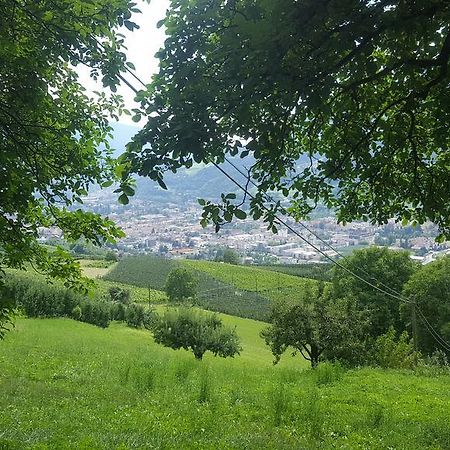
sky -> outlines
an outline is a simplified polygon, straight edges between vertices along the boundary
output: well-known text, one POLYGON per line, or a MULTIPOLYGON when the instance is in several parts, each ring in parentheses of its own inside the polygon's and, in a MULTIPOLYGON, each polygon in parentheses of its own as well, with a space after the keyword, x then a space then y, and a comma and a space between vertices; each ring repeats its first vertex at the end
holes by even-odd
MULTIPOLYGON (((125 34, 125 39, 127 59, 134 64, 136 69, 135 74, 145 83, 150 82, 152 75, 158 71, 158 61, 154 56, 157 51, 162 47, 165 39, 164 28, 157 29, 156 23, 164 17, 170 2, 169 0, 151 0, 150 4, 142 0, 135 0, 137 6, 142 12, 142 14, 133 14, 131 20, 138 24, 140 28, 132 32, 128 31, 125 27, 120 28, 120 33, 125 34)), ((97 84, 89 77, 88 70, 82 68, 78 68, 80 81, 88 91, 98 90, 102 88, 101 85, 97 84)), ((135 95, 133 91, 123 83, 117 91, 124 97, 126 107, 129 109, 137 106, 133 100, 135 95)), ((131 84, 137 88, 143 87, 129 74, 125 73, 124 76, 131 84)), ((129 116, 123 115, 118 122, 136 125, 129 116)))

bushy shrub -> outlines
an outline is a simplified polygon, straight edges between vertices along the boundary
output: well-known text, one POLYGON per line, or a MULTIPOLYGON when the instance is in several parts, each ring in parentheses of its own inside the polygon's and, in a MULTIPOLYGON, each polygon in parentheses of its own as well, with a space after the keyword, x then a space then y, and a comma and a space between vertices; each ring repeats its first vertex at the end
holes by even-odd
POLYGON ((28 317, 55 317, 70 316, 75 306, 79 303, 81 296, 69 291, 65 288, 61 286, 49 285, 40 281, 29 281, 24 289, 20 288, 16 290, 15 295, 17 306, 23 310, 28 317))
POLYGON ((8 274, 5 289, 1 291, 2 298, 7 298, 14 302, 15 306, 20 309, 29 317, 68 317, 102 327, 108 326, 112 316, 111 310, 113 305, 104 301, 97 299, 87 299, 81 294, 71 291, 60 285, 56 284, 48 284, 40 279, 34 279, 30 276, 19 274, 8 274))
POLYGON ((429 376, 450 375, 450 362, 445 352, 440 350, 437 350, 430 355, 426 355, 423 359, 420 360, 415 372, 422 375, 429 376))
POLYGON ((187 308, 180 308, 176 310, 168 310, 161 316, 155 318, 149 326, 153 334, 156 342, 176 350, 181 348, 192 351, 196 359, 201 360, 206 351, 210 351, 216 356, 227 357, 239 354, 241 350, 240 342, 235 330, 223 327, 221 319, 215 314, 209 314, 187 308))
POLYGON ((112 305, 112 319, 118 321, 125 321, 126 316, 127 306, 121 303, 117 303, 112 305))
POLYGON ((82 316, 82 311, 80 306, 78 305, 74 307, 72 311, 72 318, 75 320, 80 321, 82 316))
POLYGON ((136 328, 149 327, 152 320, 153 314, 151 310, 146 309, 141 305, 136 303, 132 303, 126 307, 125 314, 125 320, 128 326, 136 328))
POLYGON ((12 318, 14 307, 14 302, 10 299, 0 297, 0 341, 4 338, 5 333, 10 330, 13 326, 13 316, 12 318))
POLYGON ((410 338, 407 332, 403 332, 397 339, 395 329, 391 326, 386 333, 378 337, 375 341, 374 345, 373 362, 377 365, 384 368, 410 369, 416 367, 419 360, 419 354, 414 349, 410 338))
POLYGON ((81 311, 81 321, 98 326, 104 328, 108 327, 111 320, 111 305, 104 301, 97 301, 83 300, 80 305, 81 311))
POLYGON ((122 288, 118 286, 113 286, 109 288, 108 293, 111 301, 113 302, 125 304, 129 304, 131 301, 130 295, 130 291, 127 289, 122 288))
POLYGON ((445 352, 441 350, 435 350, 431 355, 426 357, 423 361, 429 365, 430 365, 438 367, 446 367, 450 368, 450 360, 447 356, 445 352))

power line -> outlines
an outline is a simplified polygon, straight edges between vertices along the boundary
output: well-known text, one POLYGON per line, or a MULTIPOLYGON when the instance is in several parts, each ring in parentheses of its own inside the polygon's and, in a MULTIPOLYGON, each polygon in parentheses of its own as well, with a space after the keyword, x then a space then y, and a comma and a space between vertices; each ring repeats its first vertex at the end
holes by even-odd
MULTIPOLYGON (((381 284, 380 285, 390 290, 394 294, 391 294, 381 289, 359 276, 349 269, 346 271, 370 286, 371 286, 386 294, 403 302, 411 305, 417 311, 422 322, 436 341, 439 344, 447 350, 450 351, 450 344, 445 341, 433 327, 429 322, 415 301, 406 298, 399 292, 375 278, 370 277, 381 284)), ((319 236, 302 222, 298 220, 298 223, 320 241, 331 249, 345 260, 347 258, 319 236)), ((305 239, 298 233, 294 232, 295 234, 306 242, 320 253, 326 257, 336 265, 342 268, 344 267, 305 239)), ((244 173, 233 163, 229 159, 225 157, 225 160, 233 167, 253 185, 258 188, 250 176, 244 173)), ((221 170, 226 176, 241 188, 245 193, 245 188, 237 184, 228 174, 221 170)), ((265 193, 265 197, 273 203, 276 203, 274 199, 270 195, 265 193)), ((371 276, 367 271, 362 268, 359 269, 367 275, 371 276)), ((282 212, 287 215, 290 214, 282 207, 282 212)), ((246 192, 251 198, 255 198, 250 193, 246 192)), ((276 216, 275 216, 280 223, 284 223, 276 216)), ((262 206, 267 210, 269 208, 262 206)), ((292 228, 287 227, 292 230, 292 228)))
MULTIPOLYGON (((426 327, 436 342, 449 352, 450 350, 450 344, 447 343, 432 326, 426 318, 418 306, 417 303, 405 298, 401 295, 397 295, 393 289, 389 288, 393 293, 384 290, 368 281, 329 256, 299 233, 286 222, 275 215, 275 218, 278 222, 286 227, 298 237, 334 264, 353 276, 371 287, 391 297, 404 303, 410 304, 419 312, 419 316, 426 327)), ((232 177, 216 163, 212 160, 212 164, 223 174, 248 196, 253 199, 255 198, 249 191, 232 177)), ((269 207, 262 205, 263 209, 270 212, 269 207)))
MULTIPOLYGON (((322 238, 310 228, 300 220, 296 220, 296 224, 298 224, 312 235, 318 240, 328 247, 340 257, 345 260, 348 259, 329 243, 322 238)), ((225 161, 227 162, 244 177, 249 180, 250 183, 258 189, 258 185, 251 179, 250 175, 245 174, 241 169, 232 162, 229 158, 225 157, 225 161)), ((383 287, 390 290, 394 295, 402 296, 402 294, 397 291, 389 286, 386 285, 379 280, 371 276, 372 275, 363 269, 365 268, 358 268, 361 272, 378 282, 383 287)), ((273 203, 277 203, 270 194, 265 193, 265 198, 273 203)), ((283 214, 290 216, 290 214, 283 206, 281 210, 283 214)), ((405 299, 406 303, 410 300, 405 299)))
POLYGON ((419 317, 425 325, 426 327, 430 332, 435 340, 445 349, 450 352, 450 344, 434 329, 418 306, 415 304, 416 309, 419 314, 419 317))
MULTIPOLYGON (((274 216, 278 223, 282 224, 303 241, 310 246, 319 253, 346 272, 375 289, 385 294, 398 300, 399 299, 403 302, 411 303, 411 301, 404 299, 399 298, 397 295, 391 293, 384 290, 365 279, 360 276, 337 261, 328 255, 320 249, 314 244, 304 237, 299 233, 290 225, 285 221, 276 215, 274 216)), ((250 199, 256 199, 248 190, 232 177, 216 163, 213 160, 211 163, 224 175, 245 193, 250 199)), ((269 212, 271 210, 266 206, 262 204, 262 208, 269 212)))

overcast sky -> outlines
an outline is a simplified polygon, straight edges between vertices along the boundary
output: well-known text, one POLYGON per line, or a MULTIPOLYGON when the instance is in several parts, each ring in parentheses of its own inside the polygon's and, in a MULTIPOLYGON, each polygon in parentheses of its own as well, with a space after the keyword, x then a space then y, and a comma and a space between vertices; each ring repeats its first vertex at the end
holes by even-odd
MULTIPOLYGON (((127 48, 127 59, 135 65, 136 69, 136 75, 146 83, 150 81, 152 74, 156 73, 158 68, 158 61, 154 56, 157 51, 162 47, 165 37, 164 30, 156 27, 157 22, 165 16, 165 12, 169 5, 169 0, 152 0, 150 4, 142 0, 135 0, 138 8, 142 11, 142 14, 134 14, 131 20, 139 25, 140 29, 130 32, 124 27, 119 31, 126 36, 125 40, 127 48)), ((80 78, 80 82, 89 90, 98 90, 102 87, 96 84, 88 77, 88 71, 79 68, 80 78)), ((134 94, 127 85, 122 85, 118 91, 124 98, 127 108, 132 108, 136 106, 133 100, 134 94)), ((142 87, 131 75, 125 73, 124 76, 130 83, 138 89, 142 87)), ((119 122, 126 123, 132 123, 130 116, 122 116, 119 122)))

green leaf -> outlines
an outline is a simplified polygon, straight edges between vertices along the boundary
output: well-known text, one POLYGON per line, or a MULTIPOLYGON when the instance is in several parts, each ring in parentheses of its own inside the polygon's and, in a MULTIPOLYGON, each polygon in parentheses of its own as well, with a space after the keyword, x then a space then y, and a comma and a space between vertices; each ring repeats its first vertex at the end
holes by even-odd
POLYGON ((125 195, 124 193, 120 195, 118 199, 118 202, 123 205, 127 205, 129 202, 129 200, 126 194, 125 195))
POLYGON ((245 219, 246 219, 247 215, 245 211, 238 209, 237 208, 234 212, 234 214, 237 218, 242 220, 245 219))
POLYGON ((126 186, 122 186, 122 192, 128 196, 133 196, 135 194, 135 190, 129 186, 125 185, 126 186))

